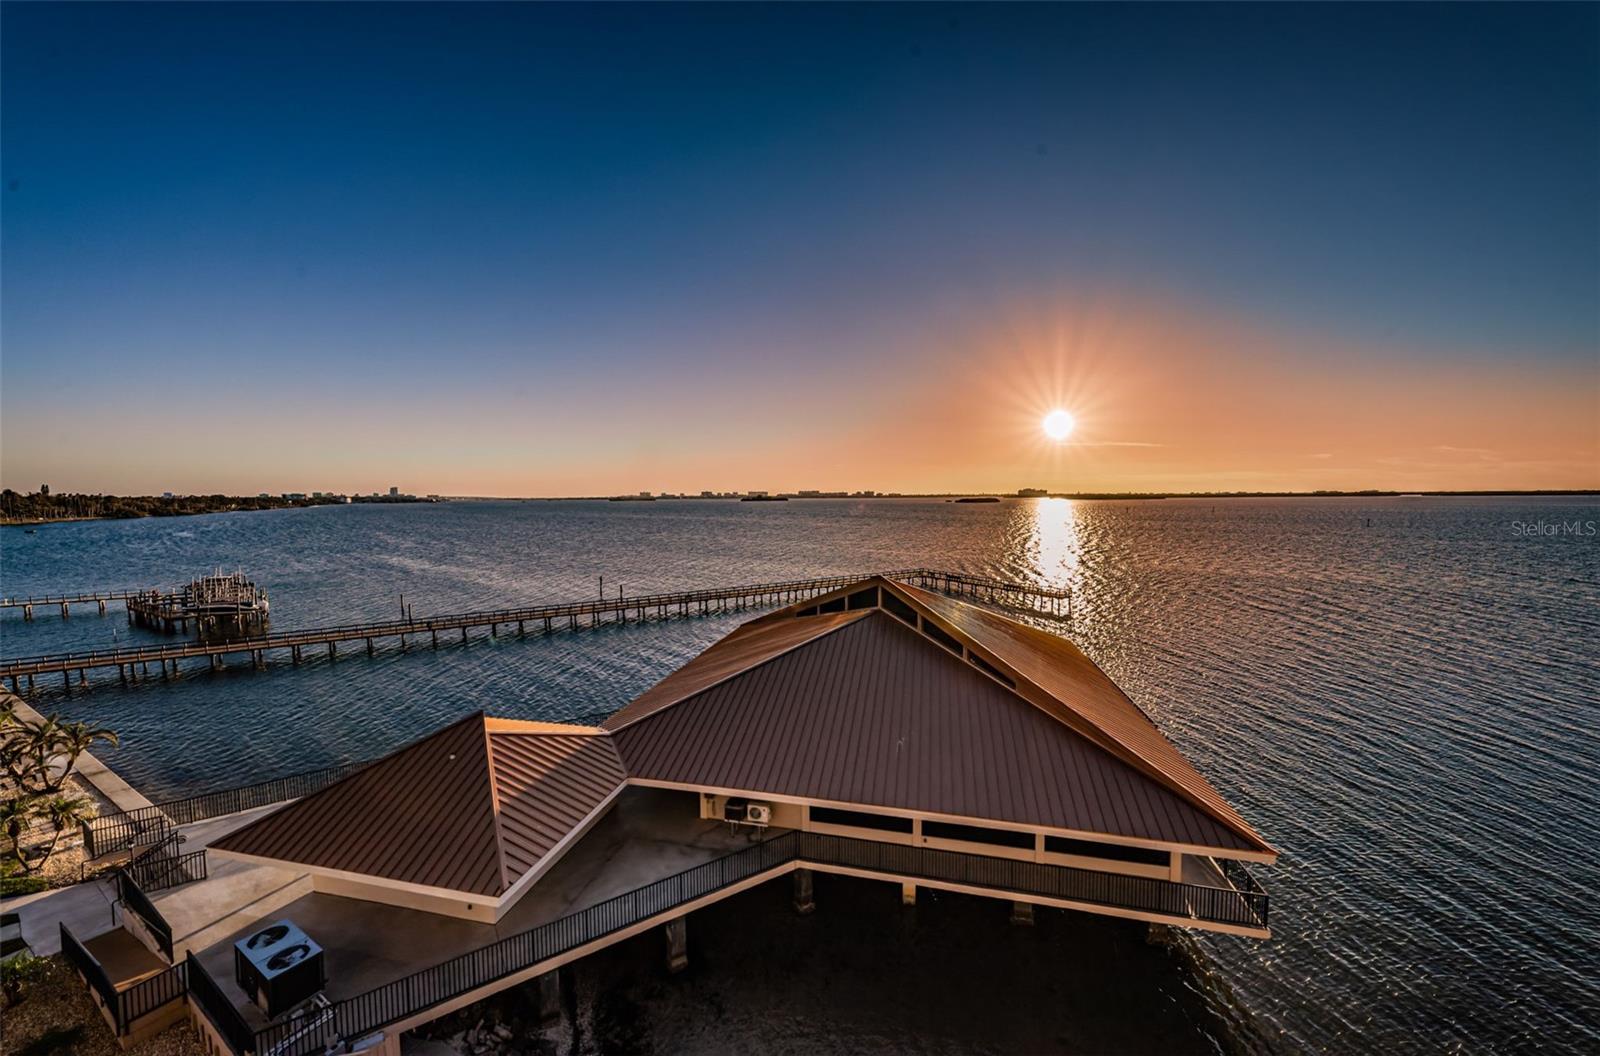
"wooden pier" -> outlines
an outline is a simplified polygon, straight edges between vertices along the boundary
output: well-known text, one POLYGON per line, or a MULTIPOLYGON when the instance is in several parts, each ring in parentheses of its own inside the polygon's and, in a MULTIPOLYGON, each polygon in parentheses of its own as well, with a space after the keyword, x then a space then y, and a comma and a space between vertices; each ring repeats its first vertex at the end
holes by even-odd
POLYGON ((224 575, 220 572, 196 578, 172 594, 151 591, 135 595, 126 601, 129 623, 170 632, 187 632, 192 622, 196 631, 203 634, 220 628, 234 631, 265 630, 269 609, 266 591, 258 587, 241 572, 224 575))
MULTIPOLYGON (((86 685, 88 670, 117 668, 123 682, 150 676, 150 664, 156 664, 162 678, 179 676, 179 661, 204 657, 211 668, 222 668, 226 655, 248 655, 253 667, 264 668, 268 652, 287 651, 293 662, 300 662, 307 648, 324 647, 330 659, 336 657, 340 643, 361 642, 370 656, 379 641, 397 640, 402 652, 419 640, 437 649, 441 633, 459 634, 462 644, 468 643, 470 630, 487 631, 492 638, 514 627, 518 636, 650 620, 702 615, 789 603, 855 583, 864 577, 858 574, 527 607, 479 611, 355 625, 313 628, 231 638, 26 657, 0 660, 0 680, 8 680, 19 694, 24 680, 31 691, 38 676, 60 674, 69 689, 74 675, 86 685)), ((1070 593, 929 568, 878 573, 885 577, 940 592, 1033 611, 1051 618, 1070 618, 1070 593)))
POLYGON ((111 590, 68 595, 64 594, 33 596, 25 598, 0 598, 0 609, 22 608, 24 620, 31 621, 34 617, 35 606, 47 609, 58 607, 63 618, 70 617, 70 606, 96 604, 100 615, 106 615, 109 603, 120 601, 126 605, 131 599, 148 592, 136 590, 111 590))

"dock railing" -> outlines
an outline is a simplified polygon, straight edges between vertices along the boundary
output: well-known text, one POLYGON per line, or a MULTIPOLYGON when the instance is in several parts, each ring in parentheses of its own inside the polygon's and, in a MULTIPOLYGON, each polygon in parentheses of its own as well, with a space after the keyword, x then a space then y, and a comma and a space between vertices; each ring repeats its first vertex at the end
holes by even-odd
MULTIPOLYGON (((330 1025, 339 1038, 350 1043, 623 930, 659 918, 722 889, 795 865, 832 866, 909 880, 936 881, 1250 928, 1265 928, 1267 897, 1264 892, 1208 887, 1089 870, 791 830, 777 836, 332 1004, 330 1025)), ((252 1051, 259 1056, 312 1056, 323 1051, 324 1034, 307 1035, 302 1022, 273 1024, 255 1035, 252 1051)))
POLYGON ((244 652, 261 657, 269 650, 297 649, 356 641, 428 635, 474 628, 533 623, 552 626, 564 620, 571 627, 581 627, 584 617, 596 622, 608 615, 626 623, 631 612, 646 620, 652 612, 658 617, 718 611, 729 602, 761 605, 801 599, 851 585, 872 574, 933 590, 996 601, 1017 603, 1027 599, 1048 602, 1051 609, 1033 609, 1043 615, 1071 614, 1071 591, 938 570, 920 568, 639 595, 503 609, 474 611, 352 625, 331 626, 234 637, 223 640, 96 650, 0 659, 0 678, 15 679, 49 673, 83 672, 100 667, 132 668, 137 665, 244 652))

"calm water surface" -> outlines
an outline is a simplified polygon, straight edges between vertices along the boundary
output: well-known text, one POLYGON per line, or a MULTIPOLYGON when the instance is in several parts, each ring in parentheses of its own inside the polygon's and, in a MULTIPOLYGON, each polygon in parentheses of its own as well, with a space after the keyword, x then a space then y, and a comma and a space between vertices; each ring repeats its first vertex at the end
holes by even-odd
MULTIPOLYGON (((1229 991, 1254 1020, 1266 1046, 1293 1052, 1600 1052, 1600 759, 1595 734, 1600 662, 1600 537, 1562 532, 1562 524, 1600 522, 1593 498, 1081 502, 1024 500, 984 506, 908 500, 864 502, 457 503, 437 506, 363 506, 0 530, 0 590, 8 595, 114 586, 170 586, 202 570, 243 568, 271 590, 274 630, 398 615, 402 594, 417 614, 595 596, 598 576, 629 593, 924 564, 1072 588, 1076 599, 1070 633, 1284 854, 1278 867, 1260 872, 1273 895, 1274 940, 1200 939, 1211 973, 1196 988, 1229 991)), ((209 673, 196 665, 180 682, 42 691, 41 706, 122 730, 111 764, 156 798, 372 756, 474 708, 513 717, 558 719, 617 707, 737 624, 731 616, 399 652, 209 673)), ((0 617, 5 656, 160 638, 82 609, 70 619, 0 617)))

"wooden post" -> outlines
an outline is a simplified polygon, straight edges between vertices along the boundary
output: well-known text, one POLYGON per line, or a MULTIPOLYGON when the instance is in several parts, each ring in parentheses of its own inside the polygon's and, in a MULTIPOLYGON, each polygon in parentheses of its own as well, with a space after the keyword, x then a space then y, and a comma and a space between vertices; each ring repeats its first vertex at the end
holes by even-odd
POLYGON ((686 917, 681 916, 663 925, 667 943, 668 971, 675 973, 683 971, 688 965, 686 942, 686 917))
POLYGON ((367 655, 372 656, 374 652, 373 639, 369 637, 365 639, 367 655))

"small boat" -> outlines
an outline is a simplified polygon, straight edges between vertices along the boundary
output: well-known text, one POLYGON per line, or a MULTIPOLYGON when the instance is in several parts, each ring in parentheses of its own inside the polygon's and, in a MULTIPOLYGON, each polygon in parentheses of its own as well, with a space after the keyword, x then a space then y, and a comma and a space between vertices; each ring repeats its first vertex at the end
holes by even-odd
POLYGON ((786 496, 781 496, 753 495, 741 497, 740 501, 745 502, 785 502, 789 500, 786 496))
POLYGON ((998 503, 1000 499, 994 496, 970 496, 953 499, 957 503, 998 503))

